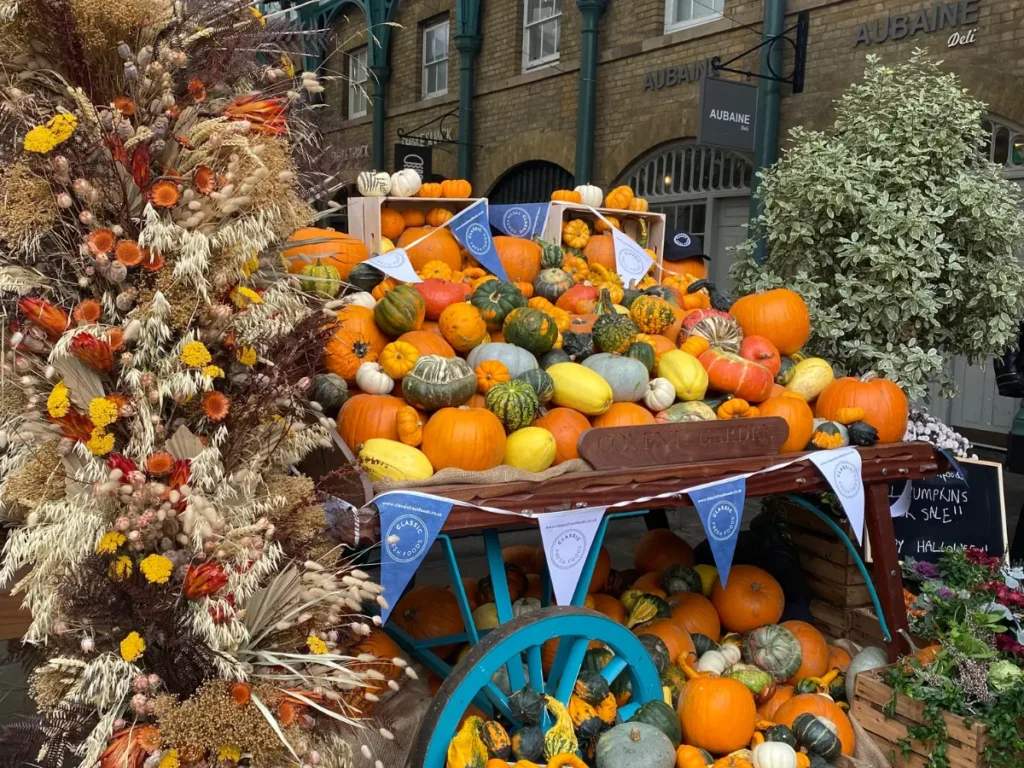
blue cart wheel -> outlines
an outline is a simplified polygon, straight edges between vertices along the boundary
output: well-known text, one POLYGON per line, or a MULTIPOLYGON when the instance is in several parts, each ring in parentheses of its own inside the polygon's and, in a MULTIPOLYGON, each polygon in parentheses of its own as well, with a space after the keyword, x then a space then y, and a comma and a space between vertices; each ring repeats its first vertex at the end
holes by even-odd
POLYGON ((513 691, 518 680, 567 704, 590 643, 597 640, 614 654, 600 673, 610 683, 624 673, 631 683, 632 694, 630 702, 619 710, 623 719, 628 719, 638 706, 650 700, 663 698, 657 670, 643 645, 628 629, 596 611, 571 607, 549 607, 511 620, 485 635, 455 667, 441 685, 425 715, 409 758, 408 768, 444 768, 449 744, 467 708, 474 703, 490 708, 512 724, 512 731, 517 726, 508 709, 508 698, 491 679, 506 664, 513 691), (542 672, 541 647, 545 642, 560 637, 559 648, 547 681, 542 672))

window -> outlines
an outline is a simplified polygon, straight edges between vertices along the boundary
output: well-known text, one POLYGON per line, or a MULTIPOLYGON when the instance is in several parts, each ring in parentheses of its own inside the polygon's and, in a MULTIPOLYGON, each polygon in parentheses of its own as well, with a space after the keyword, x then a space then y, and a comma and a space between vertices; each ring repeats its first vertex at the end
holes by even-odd
POLYGON ((557 61, 559 57, 562 0, 525 0, 524 23, 523 64, 524 70, 557 61))
POLYGON ((666 20, 665 29, 666 33, 717 19, 723 15, 724 0, 666 0, 666 20))
POLYGON ((423 28, 423 70, 422 75, 423 89, 423 99, 441 96, 447 93, 448 71, 448 51, 449 21, 446 19, 423 28))
POLYGON ((349 120, 367 115, 368 109, 368 96, 366 90, 368 82, 368 49, 364 47, 350 53, 348 70, 349 88, 348 114, 349 120))

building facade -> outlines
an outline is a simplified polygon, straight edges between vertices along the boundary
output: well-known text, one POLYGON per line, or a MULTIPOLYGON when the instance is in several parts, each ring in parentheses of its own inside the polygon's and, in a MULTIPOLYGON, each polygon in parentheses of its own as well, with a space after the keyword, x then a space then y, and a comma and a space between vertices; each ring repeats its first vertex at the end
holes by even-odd
MULTIPOLYGON (((627 183, 668 217, 668 227, 699 235, 712 259, 712 277, 726 286, 731 247, 746 237, 755 155, 697 144, 700 80, 713 75, 713 60, 732 69, 759 72, 763 24, 768 14, 784 11, 781 26, 791 42, 799 14, 806 13, 808 34, 802 93, 783 83, 776 122, 782 148, 790 127, 825 129, 832 123, 835 99, 862 74, 869 53, 891 62, 905 60, 914 48, 925 48, 959 76, 965 88, 989 107, 984 125, 991 131, 990 157, 1024 186, 1024 4, 1016 0, 901 0, 884 4, 867 0, 419 0, 322 0, 314 21, 332 26, 335 39, 320 66, 331 79, 326 101, 344 121, 330 139, 355 168, 419 163, 435 177, 469 177, 475 193, 503 203, 546 200, 551 190, 587 180, 605 188, 627 183)), ((957 364, 961 388, 987 395, 933 403, 941 415, 960 428, 1006 433, 1016 404, 995 395, 992 372, 957 364)), ((794 44, 780 40, 782 76, 794 69, 794 44)), ((718 72, 719 78, 747 80, 741 73, 718 72)))

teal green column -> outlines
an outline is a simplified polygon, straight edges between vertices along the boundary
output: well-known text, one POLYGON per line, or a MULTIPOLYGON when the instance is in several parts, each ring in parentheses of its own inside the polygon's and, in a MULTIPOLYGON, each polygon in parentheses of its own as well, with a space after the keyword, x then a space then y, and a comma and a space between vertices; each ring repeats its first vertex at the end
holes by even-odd
POLYGON ((480 24, 483 0, 456 0, 456 46, 460 60, 459 131, 457 154, 457 177, 472 181, 475 84, 476 60, 481 48, 480 24))
POLYGON ((575 171, 576 184, 589 184, 593 177, 594 133, 596 118, 596 88, 599 20, 606 7, 606 0, 576 0, 582 16, 582 32, 580 62, 575 171))
MULTIPOLYGON (((758 111, 755 129, 755 147, 754 172, 751 184, 750 215, 751 221, 761 214, 761 206, 757 194, 759 183, 758 172, 774 164, 778 158, 779 148, 781 82, 761 77, 758 84, 758 111)), ((765 0, 762 40, 767 41, 783 33, 785 21, 785 0, 765 0)), ((781 75, 783 45, 766 43, 761 49, 760 72, 761 76, 771 76, 773 71, 781 75)), ((758 242, 755 259, 762 264, 767 258, 766 242, 762 239, 758 242)))
POLYGON ((372 146, 373 168, 379 171, 386 170, 385 124, 386 114, 386 97, 387 83, 390 77, 390 66, 370 66, 370 76, 372 80, 372 106, 373 112, 372 135, 372 146))

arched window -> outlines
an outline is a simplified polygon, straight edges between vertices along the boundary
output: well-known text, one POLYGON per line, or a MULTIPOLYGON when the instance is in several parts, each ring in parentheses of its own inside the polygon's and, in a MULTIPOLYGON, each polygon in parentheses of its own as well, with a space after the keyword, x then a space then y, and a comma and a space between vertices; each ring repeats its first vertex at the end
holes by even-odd
POLYGON ((547 202, 551 198, 551 193, 558 189, 572 189, 575 185, 574 177, 570 172, 555 163, 537 160, 524 162, 509 169, 496 181, 488 196, 491 203, 500 204, 547 202))
POLYGON ((987 136, 983 149, 983 153, 988 155, 990 161, 1004 167, 1006 176, 1010 178, 1024 180, 1024 127, 1018 125, 996 115, 987 115, 982 121, 982 125, 986 132, 987 136))

